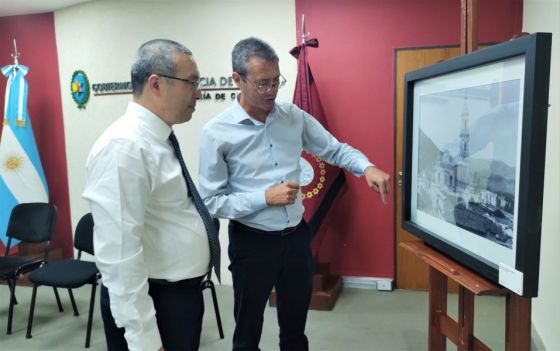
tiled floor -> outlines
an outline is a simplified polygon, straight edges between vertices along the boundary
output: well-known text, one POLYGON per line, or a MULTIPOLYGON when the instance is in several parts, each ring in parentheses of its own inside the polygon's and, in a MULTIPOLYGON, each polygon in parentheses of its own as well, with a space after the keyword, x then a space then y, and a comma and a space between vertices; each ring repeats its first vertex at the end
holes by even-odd
MULTIPOLYGON (((312 350, 427 350, 427 312, 428 302, 426 293, 401 290, 389 292, 345 288, 332 312, 310 311, 307 326, 307 332, 312 350)), ((84 350, 85 334, 90 288, 86 287, 76 290, 75 294, 81 315, 74 318, 66 291, 60 291, 65 310, 62 314, 58 312, 52 289, 44 287, 39 289, 32 339, 25 338, 31 288, 18 287, 17 296, 20 303, 15 308, 12 336, 5 334, 7 320, 9 291, 6 285, 0 287, 0 350, 84 350)), ((234 323, 232 314, 233 298, 232 287, 220 286, 217 290, 226 339, 220 340, 209 291, 205 291, 206 307, 200 350, 230 350, 234 323)), ((491 348, 497 350, 504 349, 504 297, 476 297, 475 302, 475 334, 491 348)), ((278 350, 278 330, 275 308, 267 307, 261 345, 261 350, 278 350)), ((90 350, 105 350, 105 344, 97 297, 90 350)), ((456 309, 456 295, 450 295, 448 306, 451 315, 456 309)), ((449 349, 456 349, 449 344, 449 349)))

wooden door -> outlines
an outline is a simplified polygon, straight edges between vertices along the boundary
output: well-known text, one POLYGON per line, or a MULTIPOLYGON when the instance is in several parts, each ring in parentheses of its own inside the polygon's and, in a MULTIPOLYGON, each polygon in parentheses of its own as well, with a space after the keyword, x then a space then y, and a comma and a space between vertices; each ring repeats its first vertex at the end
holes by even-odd
MULTIPOLYGON (((427 48, 401 49, 396 50, 395 65, 395 126, 396 130, 395 141, 395 168, 396 170, 395 183, 396 224, 395 222, 396 234, 396 288, 416 290, 427 290, 428 286, 428 266, 412 254, 406 252, 399 247, 399 243, 420 239, 410 234, 401 228, 401 213, 402 189, 399 185, 402 173, 402 141, 404 104, 404 77, 406 72, 410 71, 454 57, 459 55, 460 51, 459 47, 427 48)), ((450 286, 450 291, 456 291, 456 286, 450 286)))

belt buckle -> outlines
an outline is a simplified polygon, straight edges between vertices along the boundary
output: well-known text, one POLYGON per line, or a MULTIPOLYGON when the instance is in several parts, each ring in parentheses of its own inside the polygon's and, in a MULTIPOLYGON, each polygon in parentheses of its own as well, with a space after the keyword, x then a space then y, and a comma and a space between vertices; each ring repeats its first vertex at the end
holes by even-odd
POLYGON ((281 236, 285 236, 291 234, 296 231, 298 226, 295 226, 293 227, 284 228, 280 233, 281 233, 281 236))

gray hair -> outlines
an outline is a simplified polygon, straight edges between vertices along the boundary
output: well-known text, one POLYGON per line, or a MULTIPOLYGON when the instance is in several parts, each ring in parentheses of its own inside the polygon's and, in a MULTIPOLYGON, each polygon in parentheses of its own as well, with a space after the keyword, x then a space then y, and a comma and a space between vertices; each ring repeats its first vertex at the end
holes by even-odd
POLYGON ((233 71, 241 75, 246 76, 248 72, 247 63, 251 57, 255 56, 265 60, 266 61, 279 61, 279 59, 273 48, 267 43, 260 39, 251 36, 250 38, 244 39, 238 42, 233 49, 232 54, 232 63, 233 71))
POLYGON ((131 78, 133 94, 136 97, 141 96, 144 87, 150 75, 156 73, 170 75, 174 75, 177 70, 177 65, 172 58, 173 53, 192 55, 191 51, 181 44, 167 39, 154 39, 141 45, 136 54, 131 67, 131 78))

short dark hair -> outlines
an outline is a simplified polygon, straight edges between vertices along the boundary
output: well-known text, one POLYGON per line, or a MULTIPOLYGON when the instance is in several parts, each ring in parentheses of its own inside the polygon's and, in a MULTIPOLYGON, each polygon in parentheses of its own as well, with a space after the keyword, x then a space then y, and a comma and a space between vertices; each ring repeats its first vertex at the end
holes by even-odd
POLYGON ((263 59, 266 61, 279 61, 279 59, 273 48, 267 43, 260 39, 253 37, 249 37, 238 42, 234 47, 232 51, 232 65, 233 71, 243 76, 247 75, 248 71, 247 63, 251 57, 255 56, 263 59))
POLYGON ((192 55, 192 52, 183 45, 171 40, 163 39, 154 39, 141 45, 136 54, 131 67, 131 78, 133 94, 136 98, 141 95, 149 76, 154 73, 173 75, 177 72, 177 65, 172 58, 172 53, 178 53, 192 55))

